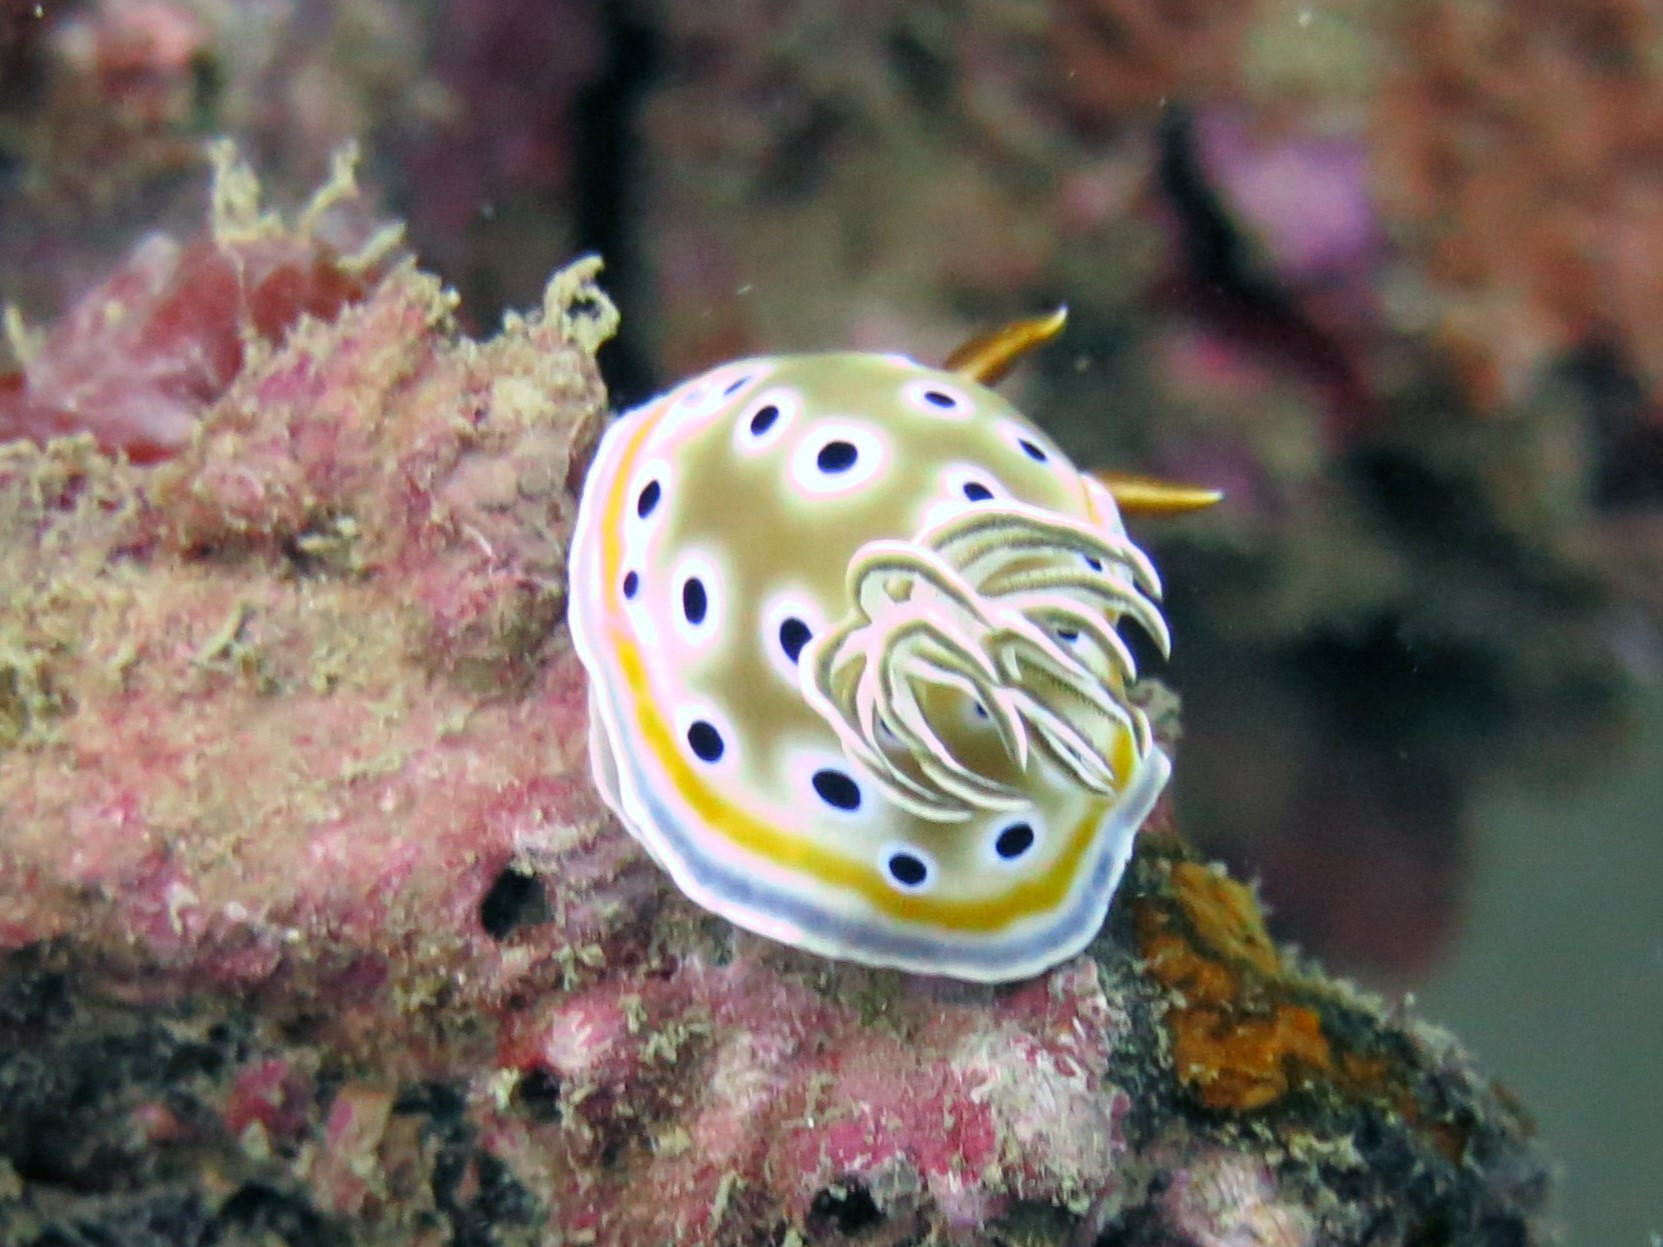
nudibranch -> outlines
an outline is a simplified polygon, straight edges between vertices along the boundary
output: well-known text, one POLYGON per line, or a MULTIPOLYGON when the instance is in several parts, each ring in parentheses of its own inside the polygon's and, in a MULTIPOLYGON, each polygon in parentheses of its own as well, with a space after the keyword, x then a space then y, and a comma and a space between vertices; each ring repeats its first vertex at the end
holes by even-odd
MULTIPOLYGON (((831 957, 985 982, 1028 977, 1080 951, 1099 929, 1137 833, 1166 784, 1171 766, 1130 694, 1137 664, 1117 625, 1130 620, 1164 653, 1169 644, 1155 568, 1127 535, 1110 487, 1075 468, 1054 441, 989 388, 1022 352, 1061 329, 1062 314, 1017 324, 966 345, 940 371, 895 354, 825 353, 747 359, 714 368, 618 419, 604 434, 583 490, 570 559, 572 640, 590 678, 591 752, 595 780, 607 803, 688 896, 745 928, 831 957)), ((1186 493, 1138 480, 1180 510, 1186 493)))

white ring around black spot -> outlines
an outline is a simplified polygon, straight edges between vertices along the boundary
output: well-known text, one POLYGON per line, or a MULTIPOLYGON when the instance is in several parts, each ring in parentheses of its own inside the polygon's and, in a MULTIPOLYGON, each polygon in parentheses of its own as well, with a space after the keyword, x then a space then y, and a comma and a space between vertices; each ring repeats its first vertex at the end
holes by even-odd
POLYGON ((690 625, 698 627, 704 624, 708 611, 708 593, 702 578, 697 576, 688 576, 682 583, 681 598, 683 616, 690 625))
POLYGON ((687 741, 695 756, 705 763, 713 763, 720 760, 725 750, 725 741, 718 729, 706 719, 698 719, 691 724, 686 734, 687 741))
POLYGON ((707 373, 687 381, 666 395, 666 403, 647 444, 647 449, 654 450, 677 441, 686 434, 687 426, 699 424, 719 408, 723 401, 720 386, 713 383, 711 374, 707 373))
POLYGON ((881 815, 886 807, 884 800, 865 785, 841 749, 787 744, 782 749, 787 788, 795 805, 809 822, 828 821, 833 824, 867 825, 875 814, 881 815))
POLYGON ((791 688, 800 688, 802 650, 814 637, 825 630, 824 615, 806 592, 796 588, 776 593, 765 599, 759 618, 760 629, 758 642, 773 668, 791 688))
POLYGON ((796 616, 789 616, 781 622, 778 632, 779 645, 786 660, 795 666, 800 664, 801 651, 812 638, 812 631, 804 620, 796 616))
POLYGON ((792 454, 790 462, 790 485, 802 493, 822 497, 847 494, 862 488, 884 470, 891 458, 888 438, 872 426, 845 419, 827 419, 814 422, 806 429, 792 454))
POLYGON ((670 578, 668 611, 676 634, 690 644, 705 645, 720 633, 724 610, 724 581, 716 562, 701 551, 691 551, 676 560, 670 578))
POLYGON ((740 408, 733 419, 733 443, 737 452, 748 456, 760 453, 775 444, 787 431, 802 412, 802 400, 798 391, 777 385, 760 393, 740 408))
POLYGON ((656 525, 656 520, 662 518, 660 510, 675 478, 671 461, 663 455, 655 454, 642 462, 629 483, 625 511, 626 533, 631 539, 637 539, 656 525))
POLYGON ((971 418, 974 408, 967 395, 940 375, 913 380, 902 387, 902 399, 912 410, 935 418, 961 421, 971 418))
POLYGON ((648 518, 656 508, 662 499, 663 490, 660 481, 655 478, 648 481, 636 495, 636 514, 643 519, 648 518))
POLYGON ((986 829, 981 856, 992 868, 1004 870, 1019 868, 1034 859, 1046 841, 1047 827, 1037 808, 1008 813, 986 829))
POLYGON ((1000 422, 1001 432, 1012 447, 1030 461, 1037 464, 1054 467, 1061 463, 1066 464, 1058 450, 1036 429, 1023 422, 1008 419, 1000 422))
POLYGON ((739 741, 736 728, 732 721, 709 703, 696 700, 678 707, 675 718, 682 749, 700 770, 731 768, 738 759, 739 741))
POLYGON ((769 370, 759 365, 753 367, 748 366, 737 369, 737 376, 719 378, 721 386, 720 393, 724 401, 732 401, 745 389, 761 379, 769 370))
POLYGON ((775 370, 775 362, 766 356, 735 361, 715 368, 707 374, 715 391, 722 403, 730 403, 736 400, 745 389, 762 381, 775 370))
POLYGON ((821 446, 816 457, 816 465, 823 474, 835 475, 848 471, 858 463, 858 448, 851 442, 839 438, 827 442, 821 446))
POLYGON ((825 805, 846 813, 858 812, 863 802, 863 794, 859 785, 845 768, 828 766, 816 769, 811 778, 811 785, 819 800, 825 805))
POLYGON ((906 843, 893 843, 884 847, 880 853, 880 868, 886 880, 899 891, 912 894, 928 891, 934 884, 937 874, 936 863, 928 852, 919 846, 906 843))
POLYGON ((994 842, 994 849, 997 856, 1006 861, 1014 861, 1026 855, 1033 847, 1036 842, 1036 836, 1031 825, 1026 822, 1015 822, 1007 825, 997 832, 994 842))
POLYGON ((1001 482, 984 468, 976 464, 959 461, 947 465, 940 475, 940 500, 926 508, 921 518, 924 526, 947 520, 971 507, 990 501, 1009 498, 1009 493, 1001 482))

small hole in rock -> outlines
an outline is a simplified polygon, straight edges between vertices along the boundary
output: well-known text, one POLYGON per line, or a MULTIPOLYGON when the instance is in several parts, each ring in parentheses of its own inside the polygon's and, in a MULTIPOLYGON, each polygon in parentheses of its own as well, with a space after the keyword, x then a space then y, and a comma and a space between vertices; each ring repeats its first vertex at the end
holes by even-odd
MULTIPOLYGON (((226 1241, 328 1244, 347 1241, 314 1209, 308 1206, 303 1198, 291 1192, 280 1191, 263 1182, 249 1181, 234 1189, 219 1205, 215 1227, 188 1227, 147 1218, 141 1233, 115 1235, 115 1241, 134 1242, 226 1241)), ((57 1237, 50 1232, 30 1241, 38 1243, 113 1241, 100 1232, 82 1231, 72 1240, 57 1237)), ((165 1204, 157 1210, 165 1219, 170 1211, 165 1204)))
POLYGON ((545 1068, 537 1067, 526 1072, 516 1081, 512 1094, 512 1102, 526 1117, 540 1124, 558 1123, 562 1115, 560 1103, 561 1080, 545 1068))
POLYGON ((542 882, 538 877, 512 868, 507 868, 500 872, 480 902, 479 916, 482 927, 495 940, 502 941, 520 927, 536 925, 552 920, 552 914, 542 882))
POLYGON ((842 1182, 822 1188, 811 1200, 808 1216, 810 1228, 818 1234, 830 1229, 843 1236, 854 1236, 882 1223, 884 1215, 865 1186, 855 1182, 842 1182))

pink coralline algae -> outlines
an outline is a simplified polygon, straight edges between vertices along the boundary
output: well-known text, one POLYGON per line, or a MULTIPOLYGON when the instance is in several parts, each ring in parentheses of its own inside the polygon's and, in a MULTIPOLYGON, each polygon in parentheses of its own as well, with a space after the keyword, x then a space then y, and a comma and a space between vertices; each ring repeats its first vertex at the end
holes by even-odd
POLYGON ((103 446, 146 460, 172 453, 188 440, 200 412, 221 395, 238 373, 251 346, 275 343, 304 315, 327 320, 365 291, 384 266, 391 235, 373 234, 344 218, 353 196, 350 155, 337 162, 336 179, 316 195, 293 230, 260 211, 248 171, 237 166, 229 148, 219 149, 224 166, 210 230, 184 244, 158 233, 142 241, 120 267, 38 343, 15 329, 25 361, 21 374, 0 385, 0 438, 91 432, 103 446), (361 251, 344 256, 328 236, 349 232, 359 234, 361 251))
POLYGON ((857 1184, 887 1218, 924 1226, 935 1220, 970 1232, 1024 1198, 1088 1197, 1126 1147, 1117 1123, 1128 1103, 1109 1078, 1108 1057, 1128 1021, 1113 1016, 1095 968, 1083 962, 1006 995, 994 1010, 985 992, 924 983, 893 995, 893 984, 873 983, 871 1000, 836 1000, 814 976, 805 981, 747 936, 739 956, 724 966, 697 961, 621 1000, 612 985, 542 1005, 510 1026, 502 1064, 559 1085, 572 1113, 561 1131, 515 1139, 519 1172, 557 1171, 550 1162, 579 1146, 589 1165, 608 1153, 654 1151, 654 1187, 673 1197, 669 1207, 630 1207, 623 1190, 640 1175, 628 1169, 592 1200, 587 1220, 626 1243, 674 1232, 675 1241, 692 1241, 688 1209, 718 1209, 723 1187, 745 1174, 773 1174, 771 1194, 799 1224, 829 1217, 827 1192, 841 1183, 857 1184), (688 1063, 705 1071, 692 1088, 685 1082, 688 1063))
MULTIPOLYGON (((448 293, 409 263, 370 273, 329 319, 306 315, 242 354, 158 462, 138 464, 81 435, 0 448, 0 1003, 0 1241, 677 1244, 1423 1242, 1535 1242, 1543 1178, 1522 1114, 1439 1035, 1277 958, 1246 893, 1193 862, 1161 812, 1090 952, 1030 981, 994 988, 837 964, 747 935, 683 900, 608 814, 588 778, 584 681, 565 632, 565 555, 578 485, 606 405, 593 358, 616 318, 583 261, 554 275, 541 308, 481 342, 457 334, 448 293)), ((1160 734, 1175 736, 1172 700, 1148 690, 1160 734)))

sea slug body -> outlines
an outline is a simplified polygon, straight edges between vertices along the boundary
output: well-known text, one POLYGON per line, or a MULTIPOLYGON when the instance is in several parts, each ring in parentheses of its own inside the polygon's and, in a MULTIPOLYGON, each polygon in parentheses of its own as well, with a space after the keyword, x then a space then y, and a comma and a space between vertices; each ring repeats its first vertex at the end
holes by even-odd
POLYGON ((622 821, 691 898, 748 929, 828 956, 985 982, 1029 977, 1080 951, 1099 929, 1137 833, 1167 781, 1171 766, 1128 693, 1137 667, 1116 626, 1130 619, 1164 652, 1169 645, 1154 568, 1127 536, 1110 488, 1078 470, 1051 439, 977 378, 994 379, 1025 342, 943 371, 892 354, 832 353, 749 359, 723 365, 624 415, 607 430, 585 483, 571 557, 573 642, 590 675, 591 751, 596 784, 622 821))

